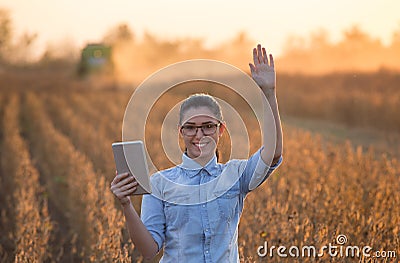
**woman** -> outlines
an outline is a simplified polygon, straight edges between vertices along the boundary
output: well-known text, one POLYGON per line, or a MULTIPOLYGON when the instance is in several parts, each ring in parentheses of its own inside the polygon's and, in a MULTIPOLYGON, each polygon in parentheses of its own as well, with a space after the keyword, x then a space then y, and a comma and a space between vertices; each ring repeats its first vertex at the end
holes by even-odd
MULTIPOLYGON (((272 54, 267 56, 265 49, 258 45, 253 51, 254 64, 249 64, 252 76, 267 99, 272 111, 276 129, 275 147, 271 147, 271 140, 264 131, 263 146, 247 160, 232 160, 224 164, 217 163, 216 148, 225 128, 220 107, 214 98, 205 94, 192 95, 181 104, 179 130, 186 147, 181 164, 151 176, 153 194, 143 196, 141 218, 136 212, 128 196, 136 190, 137 183, 129 173, 116 175, 111 185, 111 189, 122 205, 132 241, 145 258, 151 259, 163 248, 163 256, 160 262, 239 262, 237 239, 238 226, 245 196, 252 190, 266 180, 267 178, 282 161, 282 134, 275 87, 276 79, 272 54), (271 166, 267 166, 272 156, 273 158, 271 166)), ((272 124, 264 122, 264 126, 272 124)))

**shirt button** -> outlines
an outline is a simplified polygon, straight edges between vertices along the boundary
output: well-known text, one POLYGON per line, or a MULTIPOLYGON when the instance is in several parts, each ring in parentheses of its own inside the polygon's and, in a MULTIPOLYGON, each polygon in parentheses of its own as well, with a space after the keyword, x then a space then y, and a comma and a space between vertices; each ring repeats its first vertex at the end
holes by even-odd
POLYGON ((204 209, 206 205, 204 204, 202 206, 204 209))
POLYGON ((208 250, 204 252, 206 253, 207 254, 208 254, 208 250))
POLYGON ((205 229, 206 232, 208 232, 208 229, 205 229))

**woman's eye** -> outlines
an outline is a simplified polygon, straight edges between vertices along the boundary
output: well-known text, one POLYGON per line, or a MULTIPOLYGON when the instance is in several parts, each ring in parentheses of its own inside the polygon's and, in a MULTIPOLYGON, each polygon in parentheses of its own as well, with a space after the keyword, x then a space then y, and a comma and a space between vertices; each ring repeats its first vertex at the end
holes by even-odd
POLYGON ((203 128, 208 129, 214 128, 213 127, 213 125, 211 124, 207 124, 203 126, 203 128))
POLYGON ((184 128, 187 130, 194 130, 195 128, 195 126, 185 126, 184 128))

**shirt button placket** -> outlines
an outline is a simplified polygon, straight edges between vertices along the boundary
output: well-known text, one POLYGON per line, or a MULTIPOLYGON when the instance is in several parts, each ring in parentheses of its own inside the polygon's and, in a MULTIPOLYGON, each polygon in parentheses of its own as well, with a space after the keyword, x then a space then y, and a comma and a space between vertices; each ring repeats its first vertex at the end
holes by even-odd
MULTIPOLYGON (((205 240, 204 241, 204 250, 206 262, 212 262, 210 250, 211 238, 211 234, 207 209, 207 203, 203 203, 201 206, 201 211, 202 223, 204 231, 205 240)), ((207 176, 208 176, 206 171, 202 169, 200 183, 202 184, 207 183, 208 180, 206 180, 207 176)), ((205 194, 206 196, 207 191, 203 190, 200 190, 200 200, 205 201, 203 200, 207 200, 205 194)))

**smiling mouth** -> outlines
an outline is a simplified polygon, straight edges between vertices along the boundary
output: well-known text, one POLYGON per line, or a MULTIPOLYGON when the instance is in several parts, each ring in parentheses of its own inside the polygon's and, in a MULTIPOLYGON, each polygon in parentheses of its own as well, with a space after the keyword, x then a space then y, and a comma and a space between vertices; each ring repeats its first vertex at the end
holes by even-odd
POLYGON ((208 143, 193 143, 196 147, 201 148, 205 147, 208 143))

